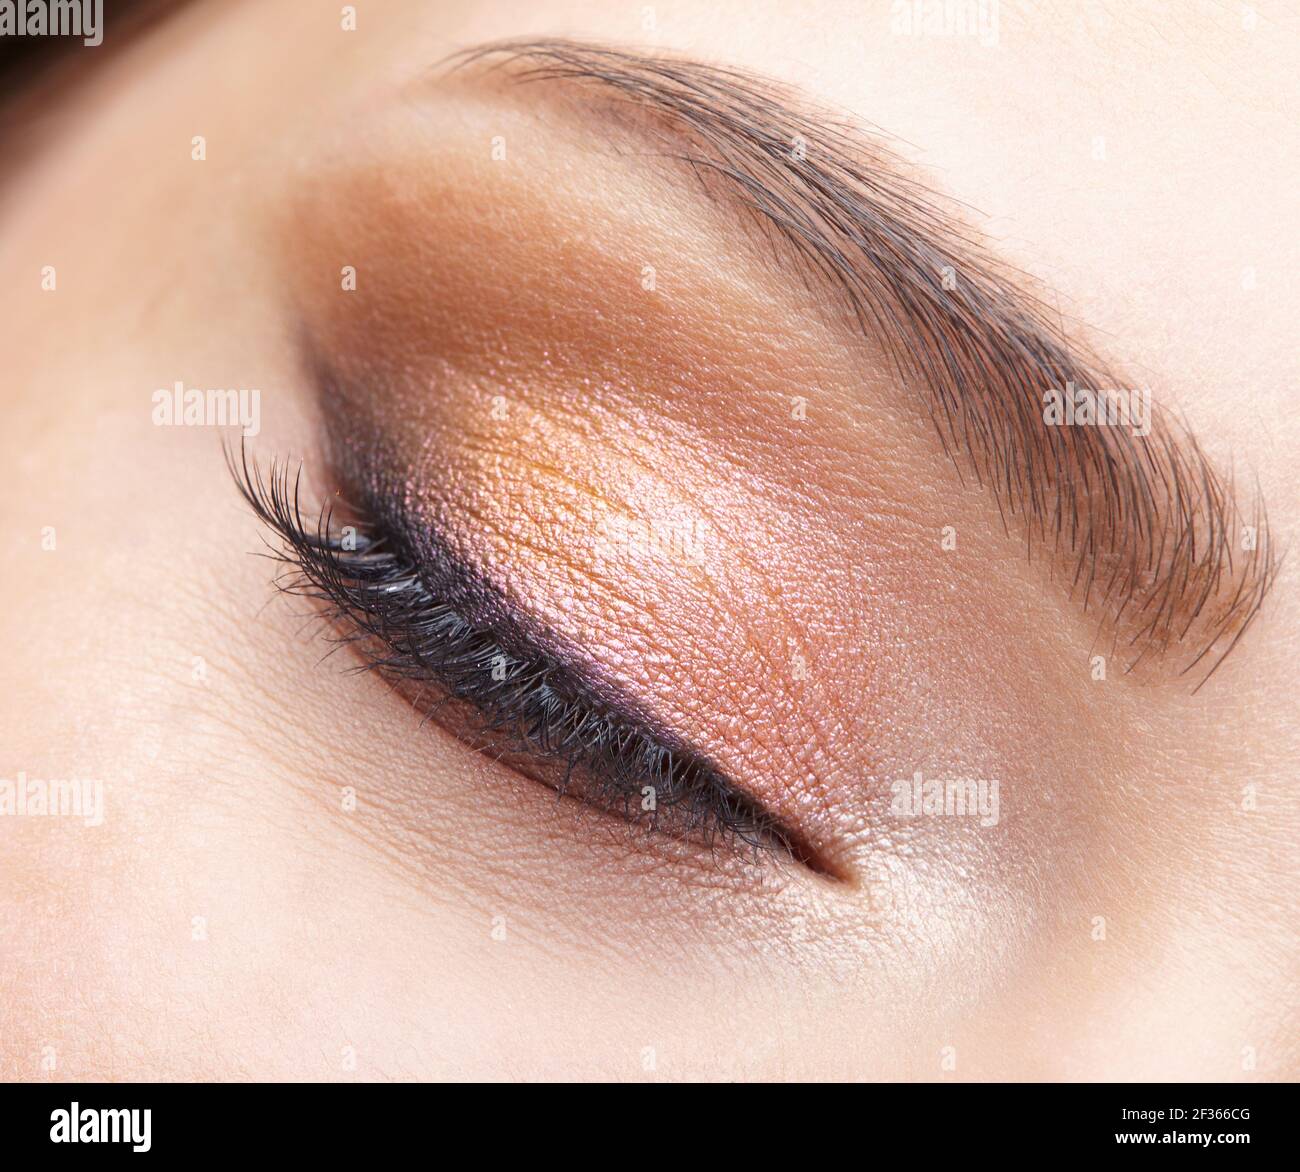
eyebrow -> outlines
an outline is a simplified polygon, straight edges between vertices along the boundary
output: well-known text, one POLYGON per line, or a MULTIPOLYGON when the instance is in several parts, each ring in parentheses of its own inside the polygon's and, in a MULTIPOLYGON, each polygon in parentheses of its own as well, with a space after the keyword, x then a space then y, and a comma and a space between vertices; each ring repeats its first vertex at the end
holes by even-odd
POLYGON ((990 489, 1006 531, 1018 524, 1030 557, 1043 558, 1132 673, 1146 660, 1199 676, 1198 689, 1241 639, 1275 579, 1278 561, 1258 492, 1246 510, 1189 430, 1152 402, 1147 388, 1124 384, 1091 349, 1070 338, 1027 278, 1001 263, 876 134, 781 84, 736 68, 563 39, 497 41, 458 53, 447 61, 454 71, 503 72, 514 83, 575 84, 600 92, 650 121, 670 157, 692 169, 709 198, 736 202, 797 270, 849 309, 856 329, 880 345, 899 380, 920 399, 959 475, 990 489))

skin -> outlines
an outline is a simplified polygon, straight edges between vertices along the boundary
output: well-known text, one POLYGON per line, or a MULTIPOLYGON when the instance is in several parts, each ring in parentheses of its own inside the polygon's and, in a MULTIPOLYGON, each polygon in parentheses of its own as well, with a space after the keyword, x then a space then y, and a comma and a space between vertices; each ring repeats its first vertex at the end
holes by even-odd
POLYGON ((650 32, 638 6, 393 3, 342 33, 334 5, 266 1, 196 5, 66 95, 56 132, 8 183, 1 247, 6 419, 0 450, 18 485, 0 504, 8 537, 3 776, 102 778, 105 820, 0 818, 0 980, 23 994, 0 1011, 0 1068, 8 1078, 539 1078, 1280 1079, 1297 1077, 1297 645, 1300 614, 1289 560, 1248 636, 1202 691, 1159 674, 1093 679, 1094 625, 946 460, 928 422, 873 355, 682 178, 645 157, 605 153, 592 113, 426 72, 450 51, 503 36, 564 32, 739 64, 796 85, 887 130, 1005 260, 1048 286, 1079 337, 1143 380, 1244 486, 1257 481, 1280 547, 1296 537, 1294 321, 1300 294, 1284 110, 1294 102, 1295 21, 1267 10, 1250 30, 1235 7, 1202 6, 1175 23, 1155 13, 1001 7, 998 40, 891 35, 888 4, 659 6, 650 32), (259 455, 303 458, 314 491, 338 488, 328 447, 386 448, 427 518, 450 529, 509 597, 815 841, 834 874, 731 860, 627 830, 472 750, 324 644, 305 604, 274 598, 258 525, 236 498, 213 428, 154 426, 151 393, 180 379, 189 387, 262 387, 259 455), (1000 822, 887 818, 889 783, 914 773, 1000 779, 1000 822), (617 535, 685 520, 709 538, 685 565, 617 535), (322 397, 301 352, 304 328, 340 380, 322 397), (339 289, 341 266, 357 267, 356 294, 339 289))

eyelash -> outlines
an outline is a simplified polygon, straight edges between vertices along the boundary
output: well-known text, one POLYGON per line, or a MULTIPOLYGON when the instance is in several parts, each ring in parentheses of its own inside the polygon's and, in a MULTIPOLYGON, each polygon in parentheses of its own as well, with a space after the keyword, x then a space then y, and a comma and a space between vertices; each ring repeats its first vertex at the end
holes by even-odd
POLYGON ((428 587, 398 535, 361 516, 345 530, 335 528, 332 508, 323 506, 314 525, 305 520, 300 501, 301 468, 291 476, 288 466, 272 463, 266 481, 244 450, 237 457, 227 448, 227 461, 245 500, 277 540, 268 544, 272 557, 289 568, 275 583, 282 592, 315 600, 335 627, 334 640, 353 645, 366 668, 391 680, 431 685, 444 697, 421 712, 431 719, 450 701, 463 702, 477 715, 478 748, 499 745, 499 755, 517 754, 544 768, 562 768, 563 779, 551 788, 623 818, 631 828, 658 831, 716 849, 722 846, 755 862, 772 852, 814 866, 811 852, 769 812, 723 777, 708 761, 680 749, 588 694, 565 665, 516 638, 473 623, 428 587), (654 808, 644 812, 645 787, 652 787, 654 808), (569 787, 576 776, 584 781, 578 792, 569 787))

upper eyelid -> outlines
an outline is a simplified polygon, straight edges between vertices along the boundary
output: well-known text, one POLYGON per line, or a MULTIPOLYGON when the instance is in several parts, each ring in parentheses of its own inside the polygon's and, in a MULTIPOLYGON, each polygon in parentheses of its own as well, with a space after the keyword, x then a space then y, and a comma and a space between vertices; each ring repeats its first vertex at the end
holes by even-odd
POLYGON ((1159 413, 1142 441, 1123 428, 1065 428, 1045 424, 1041 397, 1050 387, 1122 387, 1101 361, 1068 341, 1034 296, 1012 281, 886 149, 773 83, 739 71, 566 40, 514 40, 484 45, 452 57, 453 73, 501 72, 507 79, 541 85, 578 84, 653 114, 675 147, 667 152, 693 167, 713 196, 737 201, 779 234, 800 261, 851 307, 860 326, 884 344, 904 384, 920 388, 950 456, 993 491, 1003 514, 1020 515, 1032 547, 1063 564, 1064 577, 1086 611, 1095 608, 1134 651, 1130 664, 1163 656, 1186 672, 1202 664, 1202 682, 1239 640, 1275 578, 1277 560, 1260 500, 1247 515, 1192 436, 1159 413), (1233 550, 1246 527, 1256 538, 1238 555, 1233 550), (950 289, 941 274, 950 267, 959 276, 950 289))
MULTIPOLYGON (((650 727, 629 700, 617 701, 585 681, 579 667, 537 642, 537 633, 523 630, 500 597, 447 547, 442 549, 435 572, 446 584, 462 583, 455 607, 487 603, 494 615, 488 628, 460 619, 475 638, 475 663, 483 640, 487 640, 527 676, 544 670, 548 686, 582 718, 582 728, 598 727, 627 750, 606 747, 598 754, 631 774, 637 753, 654 762, 642 780, 654 779, 663 808, 686 818, 686 829, 743 841, 752 851, 777 850, 821 875, 838 879, 844 877, 801 835, 730 778, 715 763, 666 732, 650 727)), ((349 589, 347 570, 373 556, 364 518, 370 518, 383 543, 373 547, 373 554, 393 557, 424 582, 426 561, 409 553, 408 524, 395 512, 363 494, 353 532, 363 542, 351 562, 337 552, 332 505, 323 506, 314 530, 304 521, 299 476, 291 477, 288 467, 273 465, 267 481, 242 445, 238 455, 227 445, 226 462, 244 499, 281 544, 272 556, 294 567, 297 575, 280 589, 320 599, 357 624, 358 633, 381 641, 393 651, 393 659, 370 662, 393 676, 421 678, 429 665, 411 658, 402 645, 400 628, 349 589)), ((453 698, 464 699, 451 679, 439 673, 428 682, 450 686, 453 698)), ((628 800, 642 795, 621 782, 610 790, 628 800)), ((498 712, 484 710, 485 717, 514 719, 505 703, 498 712)), ((487 669, 479 667, 462 676, 482 678, 487 669)), ((564 754, 557 751, 552 758, 563 765, 564 754)))

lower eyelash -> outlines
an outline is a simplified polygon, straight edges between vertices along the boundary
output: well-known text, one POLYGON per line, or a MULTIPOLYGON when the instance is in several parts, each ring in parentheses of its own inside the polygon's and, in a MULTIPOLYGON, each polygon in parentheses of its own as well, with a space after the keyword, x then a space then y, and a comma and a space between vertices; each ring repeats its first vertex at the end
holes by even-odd
POLYGON ((301 469, 291 477, 287 466, 272 465, 266 481, 243 449, 238 457, 228 448, 226 457, 243 497, 278 540, 271 553, 291 570, 276 582, 281 590, 322 603, 325 617, 346 625, 335 638, 355 645, 368 667, 391 679, 431 684, 445 697, 423 711, 430 718, 454 700, 476 712, 475 746, 525 758, 557 779, 543 783, 640 826, 715 847, 723 843, 752 857, 775 850, 816 868, 811 851, 743 791, 728 781, 707 761, 674 746, 583 692, 566 666, 539 651, 514 644, 512 652, 498 633, 468 621, 453 605, 435 595, 397 539, 369 524, 335 528, 332 509, 322 508, 314 525, 305 522, 300 500, 301 469))

